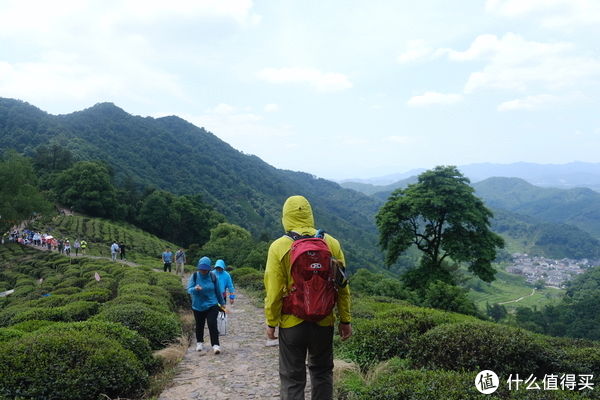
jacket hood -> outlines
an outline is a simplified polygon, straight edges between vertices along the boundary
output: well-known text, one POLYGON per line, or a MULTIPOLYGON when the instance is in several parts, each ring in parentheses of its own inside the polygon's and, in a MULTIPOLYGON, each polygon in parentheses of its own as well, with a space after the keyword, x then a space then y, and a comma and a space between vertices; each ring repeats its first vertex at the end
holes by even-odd
POLYGON ((312 209, 310 204, 306 198, 302 196, 296 195, 288 198, 283 205, 282 218, 282 224, 286 232, 293 231, 303 234, 313 234, 315 229, 314 226, 314 219, 312 209))

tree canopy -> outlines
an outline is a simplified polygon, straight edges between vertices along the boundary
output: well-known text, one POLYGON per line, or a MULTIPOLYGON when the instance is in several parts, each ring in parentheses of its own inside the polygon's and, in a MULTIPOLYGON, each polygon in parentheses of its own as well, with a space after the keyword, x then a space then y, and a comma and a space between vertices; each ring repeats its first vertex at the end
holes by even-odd
POLYGON ((375 217, 380 234, 380 245, 386 253, 386 264, 390 266, 410 247, 414 245, 422 252, 420 266, 411 272, 407 284, 414 287, 425 287, 430 281, 439 280, 449 283, 455 283, 451 273, 446 266, 449 261, 468 263, 468 269, 484 281, 491 282, 496 272, 491 263, 495 258, 497 248, 503 248, 504 242, 502 238, 490 230, 491 211, 487 209, 481 200, 474 195, 474 190, 469 184, 469 180, 461 174, 455 166, 440 166, 419 175, 417 184, 410 184, 407 188, 395 190, 375 217))
POLYGON ((13 151, 10 151, 5 154, 4 158, 0 160, 0 194, 0 230, 3 232, 24 219, 32 217, 34 213, 40 213, 47 212, 52 209, 52 205, 44 197, 37 187, 37 180, 30 159, 22 156, 13 151))
POLYGON ((100 162, 82 161, 75 164, 70 168, 65 170, 57 176, 54 187, 57 198, 60 202, 76 211, 83 212, 95 216, 112 218, 117 214, 117 200, 116 191, 111 182, 111 178, 108 167, 100 162))

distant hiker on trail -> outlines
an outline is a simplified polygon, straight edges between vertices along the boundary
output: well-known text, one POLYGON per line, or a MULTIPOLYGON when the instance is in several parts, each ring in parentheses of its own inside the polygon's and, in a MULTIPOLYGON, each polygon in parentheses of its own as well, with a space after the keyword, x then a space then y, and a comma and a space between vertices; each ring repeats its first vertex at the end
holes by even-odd
POLYGON ((78 256, 79 249, 81 248, 81 242, 77 238, 73 244, 73 248, 75 252, 75 256, 78 256))
POLYGON ((172 266, 173 254, 170 249, 171 248, 167 248, 162 254, 162 257, 164 272, 166 272, 168 268, 169 273, 170 272, 172 271, 172 266))
POLYGON ((120 243, 119 245, 120 253, 120 259, 122 260, 126 260, 125 254, 126 250, 126 247, 124 243, 120 243))
POLYGON ((215 263, 215 273, 218 279, 219 286, 219 290, 222 294, 225 304, 227 301, 227 293, 229 293, 229 298, 232 305, 234 303, 235 295, 235 289, 230 274, 225 270, 226 266, 225 262, 221 259, 218 259, 215 263))
POLYGON ((81 247, 82 255, 85 255, 87 247, 87 242, 84 240, 82 240, 81 243, 81 247))
POLYGON ((179 248, 175 254, 176 270, 176 274, 181 274, 183 277, 184 273, 184 266, 186 262, 186 255, 183 249, 179 248))
POLYGON ((314 219, 310 203, 303 196, 291 196, 283 204, 282 223, 286 234, 273 242, 269 248, 264 280, 266 292, 265 309, 267 327, 266 332, 268 339, 272 340, 276 339, 275 330, 279 326, 279 354, 280 396, 281 400, 291 400, 304 399, 304 391, 306 383, 306 371, 305 366, 307 354, 312 389, 311 399, 333 399, 333 340, 335 317, 333 311, 337 293, 337 314, 340 318, 339 331, 342 340, 346 340, 352 335, 349 288, 345 284, 338 286, 330 283, 335 263, 345 265, 344 255, 339 242, 331 236, 315 229, 314 219), (319 298, 304 298, 303 294, 310 281, 310 288, 322 289, 319 298), (302 271, 310 271, 310 280, 305 280, 302 271), (328 279, 322 278, 321 273, 326 273, 328 279))
POLYGON ((64 247, 64 251, 65 255, 69 256, 70 258, 71 246, 69 241, 68 238, 65 242, 64 247))
POLYGON ((111 252, 111 257, 113 262, 116 262, 117 260, 117 254, 120 252, 119 245, 114 241, 110 248, 111 252))
POLYGON ((62 254, 64 249, 64 243, 62 239, 59 239, 57 243, 57 249, 60 254, 62 254))
POLYGON ((190 276, 188 283, 187 290, 192 299, 192 308, 196 324, 196 338, 197 340, 196 351, 200 351, 204 350, 204 328, 205 322, 207 322, 209 331, 212 349, 214 354, 220 354, 221 350, 219 340, 219 335, 217 323, 217 318, 218 314, 221 309, 225 310, 225 304, 218 287, 218 280, 214 272, 211 271, 211 260, 207 257, 202 257, 198 262, 197 267, 197 271, 190 276))

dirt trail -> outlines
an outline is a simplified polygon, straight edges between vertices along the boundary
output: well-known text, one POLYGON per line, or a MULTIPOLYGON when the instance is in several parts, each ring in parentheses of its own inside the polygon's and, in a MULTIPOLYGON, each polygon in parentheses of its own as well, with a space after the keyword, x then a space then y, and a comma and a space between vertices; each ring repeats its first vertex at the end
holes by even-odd
POLYGON ((534 295, 536 290, 537 289, 533 288, 531 294, 524 296, 514 300, 498 303, 500 305, 507 304, 515 302, 518 302, 528 297, 530 297, 534 295))
MULTIPOLYGON (((268 399, 279 398, 278 349, 274 347, 266 347, 264 316, 264 310, 253 305, 250 300, 243 292, 238 291, 235 305, 230 307, 230 313, 228 319, 228 335, 220 337, 222 351, 220 355, 214 355, 211 351, 196 352, 194 342, 177 368, 177 372, 171 387, 167 389, 160 395, 159 400, 209 400, 268 399)), ((205 328, 205 344, 209 342, 208 328, 205 328)))

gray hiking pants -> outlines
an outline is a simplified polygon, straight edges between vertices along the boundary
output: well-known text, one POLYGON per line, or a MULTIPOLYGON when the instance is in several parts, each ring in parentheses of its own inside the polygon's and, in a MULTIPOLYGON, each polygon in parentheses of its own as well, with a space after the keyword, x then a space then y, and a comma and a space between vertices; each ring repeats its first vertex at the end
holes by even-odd
POLYGON ((279 329, 279 366, 281 385, 281 400, 305 400, 304 391, 306 383, 306 360, 308 352, 308 365, 311 381, 311 400, 333 400, 333 327, 323 327, 311 322, 304 322, 295 327, 279 329))

